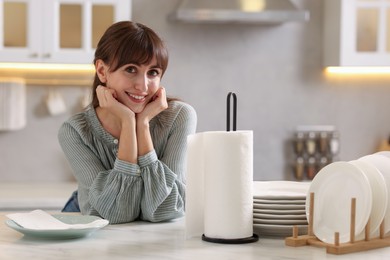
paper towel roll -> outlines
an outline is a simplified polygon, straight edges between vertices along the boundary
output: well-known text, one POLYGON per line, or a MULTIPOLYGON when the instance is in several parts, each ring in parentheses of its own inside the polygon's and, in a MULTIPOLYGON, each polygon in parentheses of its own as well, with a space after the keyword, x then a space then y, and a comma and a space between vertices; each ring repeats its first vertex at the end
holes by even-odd
POLYGON ((0 131, 9 130, 18 130, 26 126, 26 99, 25 80, 18 78, 0 78, 0 131))
POLYGON ((198 133, 200 134, 189 135, 187 139, 187 163, 186 186, 186 202, 185 206, 186 210, 186 214, 185 218, 186 222, 186 237, 201 236, 204 232, 204 171, 203 142, 203 133, 198 133))
POLYGON ((209 132, 199 133, 188 137, 187 180, 186 205, 186 229, 187 237, 199 236, 203 233, 207 237, 221 239, 239 239, 252 237, 253 233, 253 196, 252 192, 253 176, 253 131, 242 131, 224 132, 209 132))

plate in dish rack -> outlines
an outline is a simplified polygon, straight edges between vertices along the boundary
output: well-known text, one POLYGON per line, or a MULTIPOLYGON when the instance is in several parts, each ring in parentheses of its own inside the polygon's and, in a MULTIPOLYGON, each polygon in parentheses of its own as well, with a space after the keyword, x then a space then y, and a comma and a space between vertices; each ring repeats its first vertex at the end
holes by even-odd
MULTIPOLYGON (((384 152, 380 152, 380 153, 373 154, 362 157, 357 160, 362 161, 364 161, 371 164, 373 166, 378 170, 379 170, 383 177, 384 177, 386 186, 388 193, 389 196, 390 192, 390 158, 384 152)), ((384 219, 384 225, 385 233, 386 233, 390 232, 390 200, 388 197, 387 199, 387 203, 385 215, 383 219, 384 219)))
POLYGON ((313 231, 316 237, 320 240, 327 243, 334 243, 334 236, 335 232, 339 232, 339 239, 340 243, 350 242, 351 203, 352 198, 356 198, 355 232, 356 236, 363 232, 370 216, 372 204, 372 194, 370 185, 368 180, 364 173, 358 168, 352 164, 347 162, 336 162, 326 166, 319 171, 311 183, 307 197, 306 212, 308 221, 310 218, 310 193, 314 192, 314 204, 313 231))
MULTIPOLYGON (((384 218, 386 213, 388 202, 388 194, 385 179, 380 171, 375 167, 369 163, 362 160, 349 161, 356 166, 365 173, 369 181, 371 187, 372 193, 372 208, 370 216, 370 237, 375 237, 384 218)), ((364 239, 363 233, 360 239, 364 239)))
MULTIPOLYGON (((105 225, 103 222, 101 225, 87 228, 74 229, 52 230, 38 230, 25 228, 19 225, 12 220, 9 219, 5 221, 7 226, 23 234, 27 237, 43 239, 72 239, 84 237, 88 236, 94 232, 102 228, 108 224, 108 220, 105 225)), ((57 214, 52 216, 67 224, 86 224, 92 222, 96 220, 100 220, 102 218, 95 216, 77 215, 57 214)))

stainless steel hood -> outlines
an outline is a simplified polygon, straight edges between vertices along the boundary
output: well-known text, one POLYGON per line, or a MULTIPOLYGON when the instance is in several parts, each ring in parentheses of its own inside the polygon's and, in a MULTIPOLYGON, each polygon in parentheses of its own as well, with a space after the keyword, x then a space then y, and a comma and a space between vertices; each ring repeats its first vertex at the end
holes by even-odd
POLYGON ((293 21, 305 21, 309 20, 309 12, 305 10, 300 10, 289 0, 182 0, 176 11, 170 15, 169 18, 176 21, 192 23, 229 23, 278 24, 293 21))

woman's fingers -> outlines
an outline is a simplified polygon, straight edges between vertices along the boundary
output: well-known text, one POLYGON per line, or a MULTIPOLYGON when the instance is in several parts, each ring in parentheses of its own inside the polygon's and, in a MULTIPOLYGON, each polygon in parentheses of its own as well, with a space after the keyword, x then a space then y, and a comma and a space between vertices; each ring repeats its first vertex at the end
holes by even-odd
POLYGON ((154 101, 158 100, 159 103, 163 105, 163 107, 165 107, 166 99, 166 92, 164 87, 160 87, 156 92, 154 97, 153 100, 154 101))
POLYGON ((102 107, 106 107, 113 103, 109 103, 115 100, 116 92, 112 89, 100 85, 96 88, 97 96, 99 101, 99 105, 102 107))

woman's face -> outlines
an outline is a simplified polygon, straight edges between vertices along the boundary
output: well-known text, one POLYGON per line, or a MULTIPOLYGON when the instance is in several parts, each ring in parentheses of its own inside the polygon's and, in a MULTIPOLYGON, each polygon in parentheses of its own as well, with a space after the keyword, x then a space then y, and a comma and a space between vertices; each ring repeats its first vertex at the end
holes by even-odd
POLYGON ((117 69, 116 71, 112 72, 107 71, 106 78, 106 86, 116 91, 116 99, 129 108, 135 113, 140 113, 150 101, 152 101, 154 95, 159 87, 162 73, 162 69, 158 67, 156 59, 154 57, 149 64, 127 64, 117 69))

